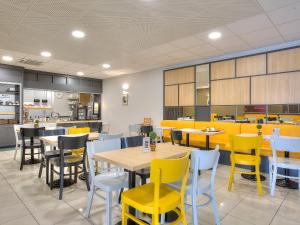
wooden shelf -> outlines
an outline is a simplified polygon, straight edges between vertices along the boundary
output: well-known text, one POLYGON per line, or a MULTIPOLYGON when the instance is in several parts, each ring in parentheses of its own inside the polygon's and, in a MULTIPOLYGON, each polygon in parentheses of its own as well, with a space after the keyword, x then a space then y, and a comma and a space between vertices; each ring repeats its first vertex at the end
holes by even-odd
POLYGON ((0 115, 15 115, 15 112, 0 112, 0 115))
POLYGON ((41 106, 24 106, 24 109, 37 110, 52 110, 52 107, 48 106, 47 107, 43 106, 45 107, 41 106))

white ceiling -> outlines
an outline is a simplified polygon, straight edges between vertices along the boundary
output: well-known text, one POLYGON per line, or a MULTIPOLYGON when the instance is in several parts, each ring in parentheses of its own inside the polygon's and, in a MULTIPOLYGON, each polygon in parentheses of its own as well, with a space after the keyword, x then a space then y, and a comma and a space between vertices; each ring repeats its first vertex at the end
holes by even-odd
POLYGON ((137 72, 141 71, 208 57, 300 39, 300 0, 139 0, 0 0, 0 55, 10 55, 14 57, 12 64, 22 66, 18 61, 22 57, 44 61, 42 66, 27 66, 25 68, 76 75, 76 71, 83 71, 87 77, 103 78, 137 72), (81 29, 87 34, 83 40, 75 40, 70 34, 73 29, 81 29), (221 39, 213 41, 208 39, 208 33, 215 30, 221 31, 223 35, 221 39), (51 59, 45 59, 38 55, 44 50, 49 50, 52 54, 51 59), (112 67, 106 70, 102 69, 102 63, 110 63, 112 67))

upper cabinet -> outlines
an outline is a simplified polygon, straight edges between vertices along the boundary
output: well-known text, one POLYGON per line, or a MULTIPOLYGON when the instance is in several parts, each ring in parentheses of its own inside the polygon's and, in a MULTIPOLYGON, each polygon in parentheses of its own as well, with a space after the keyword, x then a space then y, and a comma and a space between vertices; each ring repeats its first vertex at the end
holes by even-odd
POLYGON ((237 77, 251 76, 254 75, 261 75, 266 74, 266 54, 259 54, 261 55, 257 55, 239 58, 236 61, 236 73, 237 77))
POLYGON ((231 78, 235 77, 235 61, 233 58, 232 60, 228 60, 217 62, 211 64, 211 80, 222 79, 231 78))
POLYGON ((292 48, 294 49, 290 49, 279 51, 268 53, 268 73, 276 73, 292 71, 300 70, 300 48, 292 48))
POLYGON ((170 85, 184 83, 188 83, 195 82, 195 67, 193 66, 191 67, 187 67, 178 69, 170 70, 165 72, 165 85, 170 85))

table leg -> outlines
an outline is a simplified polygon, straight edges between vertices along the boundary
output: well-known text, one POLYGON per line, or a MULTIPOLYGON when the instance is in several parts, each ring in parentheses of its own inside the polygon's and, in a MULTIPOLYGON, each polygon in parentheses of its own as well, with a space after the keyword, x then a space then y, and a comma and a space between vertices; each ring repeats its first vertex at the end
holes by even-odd
MULTIPOLYGON (((276 185, 282 187, 292 189, 298 189, 298 183, 289 179, 290 178, 285 178, 281 179, 277 179, 276 181, 276 185)), ((284 169, 284 174, 287 176, 289 176, 289 171, 288 169, 284 169)), ((285 158, 289 158, 289 152, 284 152, 285 156, 285 158)))
POLYGON ((210 146, 210 136, 208 135, 206 135, 206 150, 209 150, 210 146))
POLYGON ((189 147, 189 133, 186 133, 186 146, 189 147))

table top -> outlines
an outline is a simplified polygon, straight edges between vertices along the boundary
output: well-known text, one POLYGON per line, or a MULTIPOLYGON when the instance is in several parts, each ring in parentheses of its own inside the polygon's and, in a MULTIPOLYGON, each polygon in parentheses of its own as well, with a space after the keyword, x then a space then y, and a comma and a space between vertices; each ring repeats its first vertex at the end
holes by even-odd
POLYGON ((213 131, 204 131, 200 129, 188 128, 185 128, 181 129, 177 129, 180 130, 185 133, 200 134, 201 136, 201 134, 205 135, 210 136, 216 135, 224 133, 225 132, 221 130, 213 131))
POLYGON ((144 152, 144 147, 142 146, 138 147, 134 147, 107 152, 95 153, 94 156, 96 160, 103 161, 107 162, 126 169, 130 171, 136 171, 142 169, 149 168, 152 160, 155 159, 165 159, 178 158, 183 156, 187 153, 189 153, 195 148, 175 145, 172 145, 168 143, 159 143, 156 147, 156 151, 144 152))
POLYGON ((162 126, 160 126, 162 127, 159 127, 163 130, 169 130, 177 128, 175 127, 162 126))
MULTIPOLYGON (((40 137, 40 140, 44 141, 46 144, 53 145, 53 146, 57 145, 58 141, 58 136, 44 136, 40 137)), ((88 140, 90 141, 99 140, 99 133, 93 132, 91 133, 89 133, 89 135, 88 140)), ((63 136, 70 136, 68 137, 81 136, 85 134, 83 134, 72 134, 68 135, 60 135, 63 136)))

